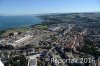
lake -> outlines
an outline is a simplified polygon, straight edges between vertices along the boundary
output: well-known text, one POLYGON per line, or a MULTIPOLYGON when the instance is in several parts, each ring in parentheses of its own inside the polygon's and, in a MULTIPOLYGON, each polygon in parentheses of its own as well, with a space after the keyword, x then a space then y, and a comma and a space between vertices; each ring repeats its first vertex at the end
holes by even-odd
POLYGON ((4 29, 15 28, 24 27, 28 27, 35 24, 38 24, 42 21, 40 19, 34 16, 0 16, 0 29, 4 29))

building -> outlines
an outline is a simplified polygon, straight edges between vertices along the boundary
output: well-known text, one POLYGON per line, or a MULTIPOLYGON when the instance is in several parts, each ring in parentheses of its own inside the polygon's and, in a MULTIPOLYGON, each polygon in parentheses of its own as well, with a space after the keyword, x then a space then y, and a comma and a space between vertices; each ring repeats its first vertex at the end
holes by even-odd
POLYGON ((29 56, 28 59, 28 66, 37 66, 37 57, 40 57, 40 54, 35 54, 37 55, 29 56))
POLYGON ((0 59, 0 66, 4 66, 4 65, 0 59))
POLYGON ((31 38, 33 37, 30 35, 26 35, 26 36, 14 42, 18 44, 23 43, 27 41, 31 38))

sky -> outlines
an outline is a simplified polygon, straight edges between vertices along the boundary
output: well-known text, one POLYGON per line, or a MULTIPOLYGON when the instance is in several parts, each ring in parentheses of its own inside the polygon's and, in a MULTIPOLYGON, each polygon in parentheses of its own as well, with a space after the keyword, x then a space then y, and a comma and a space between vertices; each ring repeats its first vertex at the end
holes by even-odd
POLYGON ((100 0, 0 0, 0 15, 26 15, 37 14, 52 13, 64 13, 79 12, 100 12, 100 0))

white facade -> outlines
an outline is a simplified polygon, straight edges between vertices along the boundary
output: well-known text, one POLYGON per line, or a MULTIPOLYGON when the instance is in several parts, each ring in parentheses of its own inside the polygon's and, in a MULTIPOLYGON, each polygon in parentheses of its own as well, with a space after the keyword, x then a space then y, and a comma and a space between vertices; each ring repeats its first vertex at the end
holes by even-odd
POLYGON ((4 66, 4 65, 0 59, 0 66, 4 66))
POLYGON ((40 57, 40 54, 37 54, 35 55, 27 57, 29 58, 28 62, 28 66, 37 66, 37 58, 35 57, 40 57))
POLYGON ((14 42, 17 43, 18 43, 18 44, 26 41, 32 37, 31 35, 28 35, 14 42))

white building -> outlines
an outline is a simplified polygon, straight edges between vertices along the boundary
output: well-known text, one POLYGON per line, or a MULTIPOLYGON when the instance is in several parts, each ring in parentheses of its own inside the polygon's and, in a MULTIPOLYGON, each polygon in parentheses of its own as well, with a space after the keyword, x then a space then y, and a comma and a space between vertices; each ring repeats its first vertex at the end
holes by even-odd
POLYGON ((28 41, 31 37, 32 39, 32 36, 30 35, 26 35, 26 36, 14 42, 18 44, 28 41))
POLYGON ((4 66, 4 65, 0 59, 0 66, 4 66))
POLYGON ((27 57, 29 58, 28 62, 28 66, 37 66, 37 57, 40 57, 40 54, 37 54, 35 55, 27 57))

